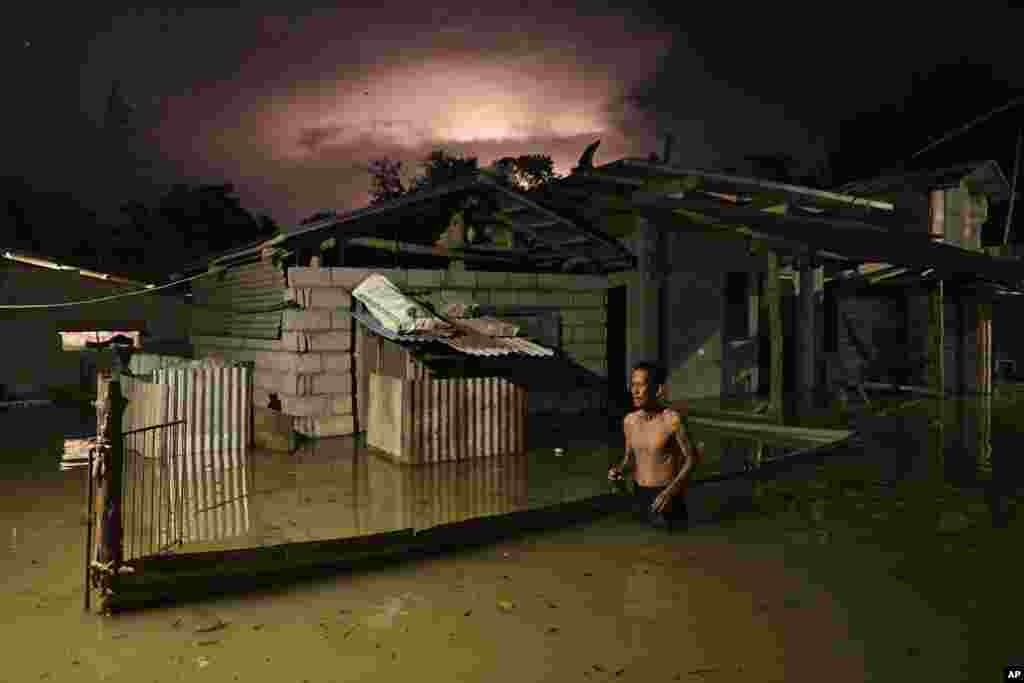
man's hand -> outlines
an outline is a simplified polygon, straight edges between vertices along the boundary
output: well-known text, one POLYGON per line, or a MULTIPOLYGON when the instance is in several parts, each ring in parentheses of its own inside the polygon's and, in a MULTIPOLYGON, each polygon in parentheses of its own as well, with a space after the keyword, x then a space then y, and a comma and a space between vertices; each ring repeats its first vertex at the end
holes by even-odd
POLYGON ((608 475, 608 481, 620 481, 623 477, 623 472, 621 466, 614 465, 609 468, 608 475))
POLYGON ((663 489, 657 496, 651 506, 652 512, 661 513, 668 509, 671 505, 675 496, 682 490, 682 486, 678 484, 673 483, 663 489))

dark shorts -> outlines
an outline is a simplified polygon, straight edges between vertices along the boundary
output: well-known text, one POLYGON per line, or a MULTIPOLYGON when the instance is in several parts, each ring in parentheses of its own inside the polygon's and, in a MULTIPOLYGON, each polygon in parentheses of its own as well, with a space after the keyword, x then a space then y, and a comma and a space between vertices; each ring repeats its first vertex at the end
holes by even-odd
POLYGON ((636 514, 653 526, 657 528, 669 530, 686 528, 688 523, 688 512, 683 495, 678 495, 673 498, 668 508, 659 513, 653 511, 651 507, 655 499, 665 487, 647 487, 636 485, 634 497, 636 514))

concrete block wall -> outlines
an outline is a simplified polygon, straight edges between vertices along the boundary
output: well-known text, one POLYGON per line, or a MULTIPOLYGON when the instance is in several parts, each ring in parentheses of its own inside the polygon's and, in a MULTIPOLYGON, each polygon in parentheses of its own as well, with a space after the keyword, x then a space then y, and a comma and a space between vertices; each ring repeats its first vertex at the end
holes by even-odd
POLYGON ((470 300, 485 304, 553 305, 561 309, 563 348, 577 363, 602 376, 606 376, 605 334, 607 278, 597 276, 459 271, 292 267, 287 271, 287 285, 281 299, 297 303, 302 308, 285 312, 282 319, 282 334, 279 340, 202 336, 193 337, 196 356, 255 362, 254 404, 266 408, 274 396, 280 401, 282 414, 292 419, 296 432, 313 437, 348 435, 355 432, 352 368, 355 359, 352 344, 349 292, 371 273, 383 274, 403 290, 421 296, 437 306, 449 301, 470 300))

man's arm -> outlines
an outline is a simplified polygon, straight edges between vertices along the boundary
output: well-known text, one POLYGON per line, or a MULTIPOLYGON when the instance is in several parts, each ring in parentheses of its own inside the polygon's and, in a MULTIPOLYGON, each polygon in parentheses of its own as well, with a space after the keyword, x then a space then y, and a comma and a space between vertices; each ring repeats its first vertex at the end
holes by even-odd
POLYGON ((623 471, 629 466, 630 462, 633 458, 633 451, 630 438, 630 431, 627 416, 623 421, 623 427, 625 443, 625 452, 624 457, 618 467, 621 473, 623 471))
POLYGON ((698 456, 689 439, 688 435, 682 425, 681 417, 677 412, 673 412, 671 420, 672 432, 683 456, 683 463, 669 487, 674 491, 678 491, 686 481, 694 467, 697 465, 698 456))

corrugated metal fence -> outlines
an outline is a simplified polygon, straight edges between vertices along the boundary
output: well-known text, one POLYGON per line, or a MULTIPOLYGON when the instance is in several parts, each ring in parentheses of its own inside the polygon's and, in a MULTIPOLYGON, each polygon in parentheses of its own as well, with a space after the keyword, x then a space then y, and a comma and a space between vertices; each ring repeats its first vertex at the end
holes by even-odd
POLYGON ((154 370, 151 381, 126 376, 121 379, 122 392, 128 401, 122 424, 125 436, 124 519, 124 558, 130 559, 158 553, 180 542, 210 541, 242 534, 249 528, 248 494, 250 473, 246 465, 252 432, 252 363, 225 365, 196 361, 154 370))

